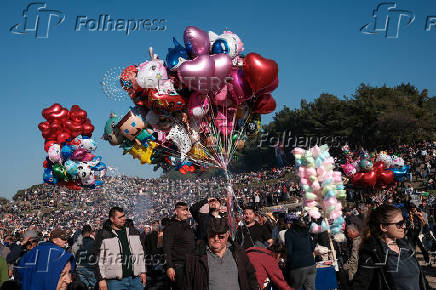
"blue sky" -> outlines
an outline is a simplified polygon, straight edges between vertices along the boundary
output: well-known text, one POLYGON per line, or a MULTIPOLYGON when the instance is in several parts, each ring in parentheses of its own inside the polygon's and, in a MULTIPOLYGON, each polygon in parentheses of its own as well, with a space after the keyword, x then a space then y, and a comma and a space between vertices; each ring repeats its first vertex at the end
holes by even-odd
MULTIPOLYGON (((384 33, 366 34, 360 32, 360 27, 372 21, 372 12, 382 1, 342 1, 337 0, 301 1, 240 1, 211 3, 214 1, 89 1, 77 0, 72 1, 46 1, 46 8, 62 12, 65 16, 64 22, 57 26, 51 25, 47 39, 38 39, 33 32, 21 35, 9 32, 12 26, 23 22, 22 12, 31 1, 9 1, 2 3, 0 22, 1 47, 0 87, 1 95, 0 117, 5 130, 1 144, 2 164, 0 171, 1 195, 10 198, 17 190, 42 182, 42 162, 45 157, 42 137, 36 125, 42 121, 41 110, 56 102, 69 108, 76 103, 86 110, 96 128, 94 133, 99 145, 97 151, 108 165, 119 168, 120 172, 133 176, 150 177, 157 176, 148 165, 141 166, 138 161, 122 155, 120 150, 99 139, 102 134, 104 124, 110 112, 124 113, 131 104, 129 100, 117 101, 103 95, 100 84, 104 73, 112 68, 138 63, 147 59, 149 45, 163 58, 171 45, 173 35, 182 43, 184 28, 190 24, 205 30, 220 32, 226 28, 238 34, 244 43, 246 53, 254 51, 279 63, 279 87, 273 94, 280 108, 284 105, 297 108, 302 98, 311 100, 324 91, 338 96, 351 95, 360 83, 394 86, 403 82, 411 82, 421 90, 427 87, 431 96, 436 95, 436 54, 436 19, 430 31, 425 30, 427 16, 436 16, 436 2, 431 0, 409 1, 396 1, 396 9, 408 11, 416 18, 407 26, 407 15, 401 19, 398 38, 387 39, 384 33), (126 36, 126 32, 75 30, 77 16, 85 16, 89 19, 97 19, 102 14, 107 14, 113 19, 143 19, 150 18, 165 19, 166 31, 135 31, 126 36)), ((263 121, 269 121, 274 114, 269 114, 263 121)), ((379 19, 386 19, 386 14, 380 13, 379 19)))

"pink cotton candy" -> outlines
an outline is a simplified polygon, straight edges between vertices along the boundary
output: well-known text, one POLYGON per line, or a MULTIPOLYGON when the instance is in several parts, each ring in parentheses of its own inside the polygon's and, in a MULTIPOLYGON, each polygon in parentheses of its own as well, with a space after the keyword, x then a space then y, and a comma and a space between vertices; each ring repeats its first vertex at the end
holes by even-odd
POLYGON ((318 191, 322 188, 321 187, 318 181, 316 181, 312 183, 312 187, 314 191, 318 191))
POLYGON ((313 156, 314 157, 316 158, 320 153, 320 149, 316 144, 312 149, 311 147, 311 151, 313 156))
POLYGON ((294 147, 293 154, 299 154, 303 155, 305 152, 305 150, 301 148, 296 147, 295 149, 294 147))

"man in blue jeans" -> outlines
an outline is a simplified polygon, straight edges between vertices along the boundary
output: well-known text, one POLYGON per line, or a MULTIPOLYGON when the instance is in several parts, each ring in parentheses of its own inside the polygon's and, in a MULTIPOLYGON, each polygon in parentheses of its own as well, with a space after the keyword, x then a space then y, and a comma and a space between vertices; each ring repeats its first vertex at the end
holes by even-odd
POLYGON ((92 228, 88 225, 84 225, 82 231, 82 240, 76 254, 77 266, 77 276, 79 280, 85 284, 88 289, 94 289, 96 282, 93 266, 96 262, 95 256, 93 256, 93 251, 95 247, 95 240, 91 236, 92 228))
POLYGON ((144 250, 140 240, 140 233, 134 226, 132 220, 127 220, 123 209, 119 207, 113 207, 109 212, 109 219, 104 223, 103 228, 97 233, 95 243, 95 251, 97 262, 94 269, 95 277, 98 282, 99 290, 143 290, 146 280, 146 267, 144 250))

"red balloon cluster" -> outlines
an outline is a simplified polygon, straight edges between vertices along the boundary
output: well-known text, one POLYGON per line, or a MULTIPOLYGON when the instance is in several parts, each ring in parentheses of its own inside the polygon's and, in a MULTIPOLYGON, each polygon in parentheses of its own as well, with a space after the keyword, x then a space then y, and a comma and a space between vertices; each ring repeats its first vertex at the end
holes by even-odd
POLYGON ((53 143, 61 144, 65 142, 69 139, 73 139, 79 135, 91 137, 95 127, 91 123, 90 119, 87 118, 87 112, 77 105, 73 105, 69 111, 57 103, 56 103, 51 106, 42 110, 42 116, 47 120, 38 124, 38 127, 42 133, 42 136, 45 140, 45 144, 44 148, 46 152, 53 143))
POLYGON ((273 112, 276 107, 276 103, 270 93, 278 87, 278 64, 274 61, 263 57, 256 53, 250 53, 245 56, 242 69, 244 73, 244 80, 246 80, 252 89, 254 94, 256 94, 254 109, 254 113, 267 114, 273 112))
POLYGON ((379 187, 383 187, 389 185, 393 182, 394 178, 393 172, 389 170, 385 170, 385 166, 383 162, 376 162, 373 167, 373 169, 369 172, 360 172, 355 174, 352 179, 354 187, 358 188, 375 187, 375 186, 379 187))

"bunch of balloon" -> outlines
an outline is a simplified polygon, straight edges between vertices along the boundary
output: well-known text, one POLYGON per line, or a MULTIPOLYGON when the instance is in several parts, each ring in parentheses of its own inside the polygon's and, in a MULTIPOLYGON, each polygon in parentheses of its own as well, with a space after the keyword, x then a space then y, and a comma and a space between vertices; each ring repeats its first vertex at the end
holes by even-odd
POLYGON ((349 157, 346 164, 342 164, 340 165, 344 174, 352 180, 353 187, 358 188, 366 188, 370 189, 377 188, 383 188, 392 184, 394 180, 394 174, 390 171, 394 164, 400 164, 405 161, 401 158, 395 158, 395 160, 390 156, 383 153, 379 153, 376 158, 371 159, 369 154, 365 151, 362 151, 356 159, 351 158, 352 153, 348 153, 349 157), (371 162, 375 159, 375 163, 371 162))
MULTIPOLYGON (((315 146, 307 150, 300 148, 296 148, 292 151, 295 157, 295 166, 297 175, 302 189, 304 204, 304 208, 312 219, 317 220, 323 217, 321 224, 312 223, 309 230, 313 233, 328 231, 332 250, 333 248, 330 234, 339 236, 343 236, 343 229, 345 221, 342 215, 342 205, 338 198, 343 200, 346 196, 341 173, 337 171, 333 171, 334 167, 334 159, 330 156, 328 145, 323 145, 319 147, 315 146), (322 214, 319 210, 322 209, 322 214)), ((336 261, 335 253, 333 251, 333 259, 336 261)))
POLYGON ((66 186, 71 189, 93 188, 97 185, 101 185, 102 181, 95 178, 102 178, 106 172, 106 165, 101 161, 102 157, 94 155, 92 152, 96 150, 96 142, 91 138, 94 128, 89 118, 87 118, 87 112, 77 105, 73 105, 70 110, 63 107, 60 104, 56 103, 51 106, 42 110, 42 115, 47 121, 41 122, 38 126, 45 140, 45 144, 44 148, 48 155, 43 163, 44 170, 43 177, 43 181, 48 184, 54 184, 66 186))
MULTIPOLYGON (((229 30, 219 34, 192 26, 187 26, 183 34, 184 46, 173 37, 174 48, 169 48, 164 63, 151 47, 149 51, 150 59, 142 63, 128 66, 121 72, 119 80, 121 86, 134 104, 126 113, 119 114, 111 113, 107 121, 103 138, 112 145, 121 147, 123 154, 129 154, 143 163, 154 164, 156 169, 170 170, 174 169, 184 174, 191 172, 200 172, 212 167, 223 169, 231 185, 228 166, 237 151, 243 148, 247 139, 256 135, 261 127, 261 115, 273 112, 277 105, 270 92, 278 87, 278 64, 273 60, 265 58, 256 53, 241 54, 245 47, 239 36, 229 30)), ((233 196, 232 190, 228 190, 228 196, 233 196)))

